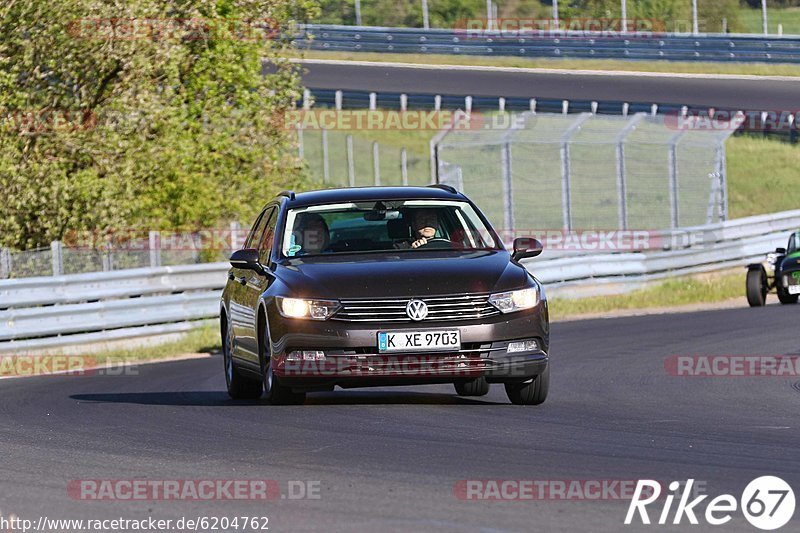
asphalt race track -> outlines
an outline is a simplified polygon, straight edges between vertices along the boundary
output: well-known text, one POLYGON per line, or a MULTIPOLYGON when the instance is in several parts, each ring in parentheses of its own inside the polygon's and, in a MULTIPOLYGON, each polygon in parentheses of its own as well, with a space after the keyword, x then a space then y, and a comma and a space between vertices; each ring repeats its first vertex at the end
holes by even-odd
MULTIPOLYGON (((628 501, 478 501, 457 499, 454 488, 460 479, 597 480, 701 480, 711 497, 728 492, 738 498, 748 481, 763 475, 778 475, 795 487, 800 486, 798 411, 800 392, 797 378, 690 378, 667 375, 663 361, 671 355, 800 354, 796 332, 800 307, 772 305, 763 308, 558 323, 552 327, 552 386, 549 400, 541 407, 510 406, 500 386, 481 399, 458 399, 449 386, 353 390, 311 394, 305 406, 275 407, 258 403, 237 403, 226 398, 220 357, 140 366, 135 376, 51 376, 0 381, 0 438, 3 462, 0 513, 35 519, 45 512, 49 518, 172 518, 206 516, 269 516, 269 530, 394 531, 617 531, 646 529, 622 526, 628 501), (71 479, 276 479, 285 497, 289 481, 319 481, 319 499, 252 501, 83 501, 67 495, 71 479)), ((755 531, 738 511, 722 531, 755 531)), ((652 527, 648 530, 687 530, 685 519, 682 527, 652 527)), ((661 506, 650 514, 656 521, 661 506)), ((713 529, 703 524, 692 531, 713 529)))
POLYGON ((362 65, 343 62, 331 63, 306 61, 303 84, 312 89, 332 89, 387 92, 547 98, 592 101, 620 101, 707 106, 748 110, 795 110, 798 104, 798 81, 782 79, 761 79, 706 77, 695 76, 685 77, 639 73, 634 75, 559 73, 504 70, 444 70, 435 66, 409 68, 388 63, 373 65, 362 65))

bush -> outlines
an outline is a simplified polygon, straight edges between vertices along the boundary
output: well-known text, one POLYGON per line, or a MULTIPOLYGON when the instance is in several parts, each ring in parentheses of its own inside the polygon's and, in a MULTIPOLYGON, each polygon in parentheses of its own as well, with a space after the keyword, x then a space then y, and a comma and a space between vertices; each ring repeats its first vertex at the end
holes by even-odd
POLYGON ((151 0, 124 3, 99 0, 52 0, 28 2, 7 2, 0 7, 0 159, 0 245, 19 248, 36 247, 62 237, 69 230, 103 230, 111 228, 170 229, 208 227, 230 219, 249 220, 264 201, 280 189, 305 185, 302 169, 282 122, 283 113, 300 97, 298 68, 279 57, 290 43, 266 37, 275 25, 286 30, 292 20, 307 20, 317 14, 313 0, 237 1, 188 0, 180 3, 151 0), (276 65, 272 74, 262 76, 261 57, 267 57, 276 65), (139 33, 125 34, 126 29, 136 28, 139 33))

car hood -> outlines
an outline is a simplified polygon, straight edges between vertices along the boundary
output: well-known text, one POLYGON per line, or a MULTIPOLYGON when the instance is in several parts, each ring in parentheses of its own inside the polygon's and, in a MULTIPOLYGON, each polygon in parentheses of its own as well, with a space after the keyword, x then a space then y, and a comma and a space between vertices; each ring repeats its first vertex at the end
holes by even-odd
POLYGON ((352 298, 415 297, 455 294, 499 292, 524 287, 530 274, 523 267, 510 261, 509 253, 501 250, 458 252, 401 252, 390 254, 367 254, 358 256, 350 255, 293 259, 280 266, 276 273, 291 294, 297 296, 339 299, 352 298))

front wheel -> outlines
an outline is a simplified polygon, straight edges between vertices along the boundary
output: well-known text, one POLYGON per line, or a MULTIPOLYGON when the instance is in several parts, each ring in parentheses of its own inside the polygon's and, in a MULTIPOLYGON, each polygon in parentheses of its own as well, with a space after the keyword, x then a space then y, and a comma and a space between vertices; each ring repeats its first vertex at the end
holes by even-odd
POLYGON ((765 272, 761 269, 752 269, 747 271, 746 286, 746 293, 748 302, 751 307, 763 306, 765 305, 767 290, 767 285, 765 272))
POLYGON ((263 381, 263 388, 265 392, 265 397, 270 404, 275 405, 299 405, 304 403, 306 398, 306 394, 295 392, 289 387, 282 384, 277 376, 273 374, 272 359, 270 353, 268 332, 265 330, 262 336, 263 340, 261 344, 260 352, 263 381))
POLYGON ((531 381, 523 383, 505 383, 505 389, 510 402, 517 405, 538 405, 542 403, 546 400, 549 391, 550 369, 549 363, 543 373, 534 377, 531 381))

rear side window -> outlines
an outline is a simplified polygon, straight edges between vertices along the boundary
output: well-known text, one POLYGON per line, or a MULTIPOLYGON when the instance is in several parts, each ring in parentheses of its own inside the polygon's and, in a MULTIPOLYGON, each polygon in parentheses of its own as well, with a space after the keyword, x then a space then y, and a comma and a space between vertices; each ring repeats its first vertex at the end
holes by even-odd
POLYGON ((273 207, 267 210, 262 219, 266 221, 265 227, 258 246, 259 252, 259 260, 264 265, 268 264, 271 251, 274 241, 276 221, 277 221, 277 209, 273 207))
POLYGON ((259 216, 256 221, 253 225, 247 238, 244 245, 244 248, 251 248, 256 247, 254 243, 258 243, 261 236, 263 232, 265 224, 267 223, 267 217, 266 215, 268 210, 264 210, 259 216))

